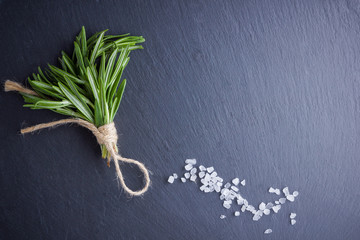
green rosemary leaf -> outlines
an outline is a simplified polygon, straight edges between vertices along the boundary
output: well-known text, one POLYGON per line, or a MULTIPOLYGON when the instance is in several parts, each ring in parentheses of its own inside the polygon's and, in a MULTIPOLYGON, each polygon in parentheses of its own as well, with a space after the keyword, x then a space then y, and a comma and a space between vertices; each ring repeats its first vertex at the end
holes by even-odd
POLYGON ((73 62, 68 56, 65 52, 62 51, 62 60, 65 64, 69 70, 72 75, 76 75, 75 68, 75 66, 73 62))
POLYGON ((52 86, 44 82, 28 80, 28 81, 32 88, 38 92, 38 93, 40 92, 51 97, 57 98, 60 99, 65 99, 62 95, 58 94, 59 93, 55 91, 52 86))
POLYGON ((64 94, 75 107, 85 116, 86 120, 90 122, 94 122, 94 120, 91 112, 87 106, 85 103, 85 105, 66 87, 60 82, 59 81, 59 86, 61 90, 64 94))
POLYGON ((126 86, 126 79, 124 79, 120 85, 116 93, 115 98, 117 99, 116 104, 113 105, 112 112, 111 114, 112 118, 113 119, 116 113, 117 112, 122 99, 123 94, 126 86))
MULTIPOLYGON (((50 69, 53 72, 51 72, 54 76, 55 78, 56 76, 56 75, 60 77, 59 79, 61 79, 62 76, 66 76, 70 79, 76 83, 83 84, 86 82, 78 78, 73 75, 66 72, 54 66, 49 64, 50 65, 48 65, 50 69)), ((64 79, 63 81, 65 81, 64 79)))
POLYGON ((72 82, 65 76, 65 79, 67 83, 70 88, 71 92, 78 98, 86 109, 90 112, 92 112, 91 111, 87 105, 88 105, 93 108, 94 108, 94 106, 89 99, 88 100, 85 96, 78 92, 76 85, 72 82))
POLYGON ((102 32, 99 36, 97 40, 94 48, 91 55, 90 60, 90 64, 94 64, 95 63, 95 59, 98 53, 99 48, 101 47, 101 43, 104 35, 104 32, 102 32))
POLYGON ((110 78, 113 71, 113 68, 118 51, 118 49, 115 49, 112 53, 110 57, 109 58, 106 68, 104 80, 105 80, 104 86, 105 85, 107 89, 108 85, 107 83, 110 82, 110 78))
POLYGON ((86 36, 85 27, 83 26, 80 34, 81 36, 81 46, 82 54, 84 57, 87 56, 87 47, 86 36))
POLYGON ((60 107, 62 108, 53 109, 49 109, 51 110, 58 113, 65 115, 67 115, 73 117, 85 119, 85 116, 82 114, 74 111, 70 109, 65 107, 60 107))

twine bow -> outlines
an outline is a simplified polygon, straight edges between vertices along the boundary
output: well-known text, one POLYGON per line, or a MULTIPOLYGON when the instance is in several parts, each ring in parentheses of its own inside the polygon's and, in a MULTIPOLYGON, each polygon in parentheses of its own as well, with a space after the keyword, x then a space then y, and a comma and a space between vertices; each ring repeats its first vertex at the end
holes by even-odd
MULTIPOLYGON (((116 129, 114 122, 101 126, 98 128, 93 124, 84 120, 80 119, 63 119, 61 120, 40 124, 27 128, 21 129, 21 134, 31 133, 44 128, 56 127, 60 125, 71 123, 75 123, 81 126, 86 128, 92 132, 96 138, 98 143, 104 145, 110 154, 108 158, 108 165, 111 160, 113 160, 120 183, 123 188, 129 195, 133 196, 137 196, 141 195, 147 191, 149 187, 150 183, 149 173, 144 164, 136 160, 128 158, 123 157, 117 153, 117 143, 118 137, 116 129), (137 165, 144 175, 145 185, 141 190, 135 191, 131 190, 126 184, 121 170, 119 165, 119 161, 123 162, 137 165)), ((22 92, 33 95, 37 95, 36 92, 26 88, 17 83, 7 80, 5 83, 5 91, 15 91, 22 92)))

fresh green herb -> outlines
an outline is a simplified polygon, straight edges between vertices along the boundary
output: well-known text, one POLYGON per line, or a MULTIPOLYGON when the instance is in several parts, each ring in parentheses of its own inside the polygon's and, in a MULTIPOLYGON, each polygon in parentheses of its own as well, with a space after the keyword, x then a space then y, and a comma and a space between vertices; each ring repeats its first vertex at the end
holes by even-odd
MULTIPOLYGON (((126 84, 126 79, 121 80, 124 69, 129 61, 129 53, 133 50, 142 49, 142 45, 138 45, 146 40, 141 36, 119 35, 105 35, 106 30, 99 32, 87 39, 85 29, 83 26, 80 33, 76 38, 74 45, 74 50, 70 58, 64 51, 59 59, 61 68, 49 64, 47 69, 43 72, 39 66, 38 70, 38 74, 34 74, 27 79, 29 83, 38 96, 22 93, 26 104, 24 106, 33 109, 47 109, 65 115, 86 120, 98 127, 112 122, 118 110, 126 84)), ((101 146, 103 159, 107 157, 108 153, 105 146, 101 146)))

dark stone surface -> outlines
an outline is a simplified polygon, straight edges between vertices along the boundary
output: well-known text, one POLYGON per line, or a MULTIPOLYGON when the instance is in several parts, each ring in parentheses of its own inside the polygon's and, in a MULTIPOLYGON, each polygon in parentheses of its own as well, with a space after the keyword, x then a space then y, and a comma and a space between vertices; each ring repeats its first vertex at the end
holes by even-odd
MULTIPOLYGON (((84 24, 89 35, 108 27, 112 33, 130 33, 146 37, 145 50, 132 52, 130 63, 123 76, 129 80, 123 101, 115 121, 118 129, 122 155, 142 160, 153 173, 151 190, 140 198, 128 198, 117 184, 114 168, 108 169, 100 157, 100 152, 95 139, 89 131, 75 126, 65 126, 22 137, 17 133, 21 127, 63 118, 53 112, 24 109, 22 97, 12 93, 0 92, 0 191, 0 239, 360 239, 360 209, 357 202, 360 196, 360 78, 360 1, 249 1, 23 1, 1 0, 0 5, 0 67, 0 80, 12 79, 21 82, 39 66, 55 62, 62 49, 70 50, 75 36, 84 24), (241 191, 254 205, 275 199, 274 195, 267 194, 268 186, 289 187, 300 191, 300 195, 295 203, 285 205, 278 214, 264 217, 258 222, 253 222, 249 213, 236 218, 231 216, 235 208, 228 212, 222 207, 217 194, 202 194, 194 184, 166 184, 167 176, 174 172, 182 172, 183 160, 195 156, 203 165, 212 166, 227 180, 237 176, 247 179, 247 186, 241 191), (297 224, 292 227, 289 223, 289 212, 297 212, 297 224), (270 227, 275 232, 265 237, 262 231, 270 227), (224 220, 219 219, 220 213, 229 216, 224 220)), ((125 166, 127 181, 133 189, 142 185, 137 169, 125 166)))

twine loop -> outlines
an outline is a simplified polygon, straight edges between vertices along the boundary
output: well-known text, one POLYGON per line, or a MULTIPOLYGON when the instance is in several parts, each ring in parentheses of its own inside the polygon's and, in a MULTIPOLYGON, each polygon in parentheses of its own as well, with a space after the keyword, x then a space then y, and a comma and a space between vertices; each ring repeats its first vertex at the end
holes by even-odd
MULTIPOLYGON (((108 159, 108 163, 113 159, 116 170, 117 176, 123 189, 131 196, 138 196, 144 194, 148 190, 150 183, 149 173, 147 169, 144 164, 136 160, 129 158, 122 157, 117 151, 117 143, 118 137, 116 128, 114 122, 101 126, 98 128, 93 124, 84 120, 80 119, 75 119, 72 118, 68 119, 64 119, 47 123, 40 124, 27 128, 21 129, 21 134, 31 133, 41 129, 47 128, 56 127, 60 125, 71 123, 75 123, 86 128, 91 131, 96 138, 98 143, 105 146, 109 154, 108 159), (134 191, 127 186, 124 179, 121 169, 119 165, 119 161, 127 163, 134 164, 141 170, 144 176, 144 187, 138 191, 134 191)), ((5 91, 16 91, 25 93, 33 95, 38 95, 33 90, 28 89, 17 83, 7 80, 5 83, 5 91)))

